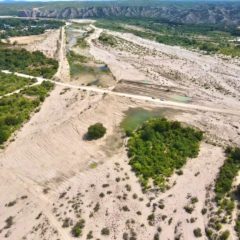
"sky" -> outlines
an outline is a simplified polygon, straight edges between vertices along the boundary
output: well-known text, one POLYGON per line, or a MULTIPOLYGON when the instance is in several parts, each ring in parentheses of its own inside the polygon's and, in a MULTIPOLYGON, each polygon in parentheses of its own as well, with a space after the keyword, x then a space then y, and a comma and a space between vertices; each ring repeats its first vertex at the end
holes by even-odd
MULTIPOLYGON (((0 2, 52 2, 67 1, 65 2, 70 1, 80 2, 93 1, 100 1, 98 2, 105 1, 122 1, 120 0, 0 0, 0 2)), ((169 0, 172 1, 181 2, 181 1, 185 2, 184 1, 198 2, 202 1, 203 2, 212 2, 216 1, 223 2, 223 1, 228 2, 240 2, 240 0, 169 0)), ((161 1, 167 1, 165 0, 158 0, 161 1)), ((133 0, 132 1, 136 1, 138 0, 133 0)), ((127 1, 131 1, 131 0, 129 0, 127 1)), ((127 0, 125 0, 126 2, 127 0)), ((149 0, 145 0, 147 1, 149 0)))

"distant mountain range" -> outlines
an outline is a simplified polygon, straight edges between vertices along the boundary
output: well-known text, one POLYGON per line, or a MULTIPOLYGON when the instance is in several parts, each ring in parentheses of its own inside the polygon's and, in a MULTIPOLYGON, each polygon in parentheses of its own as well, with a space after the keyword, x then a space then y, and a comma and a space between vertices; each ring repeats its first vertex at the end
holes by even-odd
POLYGON ((60 18, 64 19, 73 18, 101 18, 112 17, 110 18, 119 17, 142 17, 162 19, 166 19, 173 22, 188 23, 198 23, 205 24, 203 23, 220 24, 240 24, 240 4, 235 3, 221 3, 211 4, 204 3, 200 4, 197 4, 185 7, 181 6, 174 5, 158 6, 155 7, 151 6, 123 6, 119 5, 103 6, 75 7, 65 7, 53 9, 47 9, 43 8, 35 9, 27 9, 19 11, 18 15, 22 17, 32 17, 55 18, 60 18))

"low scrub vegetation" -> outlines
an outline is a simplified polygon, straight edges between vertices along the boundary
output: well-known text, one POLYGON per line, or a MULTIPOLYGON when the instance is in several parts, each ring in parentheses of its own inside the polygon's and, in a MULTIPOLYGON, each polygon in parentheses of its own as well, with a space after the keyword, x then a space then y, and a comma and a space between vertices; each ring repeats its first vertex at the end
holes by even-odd
POLYGON ((107 236, 110 234, 110 230, 109 229, 105 227, 105 229, 104 227, 101 231, 101 234, 107 236))
POLYGON ((94 124, 90 126, 89 126, 87 134, 87 139, 89 140, 93 140, 98 139, 104 136, 106 132, 106 128, 104 127, 102 123, 98 123, 94 124))
POLYGON ((235 230, 239 239, 240 239, 240 212, 237 217, 235 226, 235 230))
POLYGON ((29 119, 32 112, 37 108, 47 95, 49 91, 53 88, 53 84, 49 82, 44 82, 40 85, 36 86, 27 88, 20 92, 21 93, 11 95, 0 99, 0 144, 3 144, 10 137, 12 133, 20 127, 25 121, 29 119))
POLYGON ((0 19, 0 39, 16 36, 21 36, 36 35, 41 34, 45 32, 45 30, 51 29, 55 29, 59 28, 64 25, 64 22, 55 20, 41 20, 37 19, 35 20, 31 19, 27 19, 7 18, 2 18, 4 19, 0 19))
MULTIPOLYGON (((113 21, 106 19, 96 22, 95 26, 116 31, 124 32, 128 32, 140 37, 152 40, 161 43, 169 45, 174 45, 181 46, 187 48, 192 48, 204 51, 208 54, 217 53, 227 55, 234 57, 240 57, 240 51, 239 42, 238 44, 235 37, 240 36, 240 30, 235 26, 230 26, 227 28, 223 25, 184 24, 182 23, 172 22, 165 20, 161 19, 133 18, 128 18, 126 19, 120 18, 113 21)), ((104 42, 108 44, 113 46, 114 42, 107 38, 103 38, 104 42)))
POLYGON ((226 152, 227 158, 224 164, 221 168, 218 177, 216 181, 215 188, 216 197, 218 201, 223 199, 227 194, 229 194, 232 188, 232 184, 234 179, 237 175, 240 169, 240 148, 227 148, 226 152))
POLYGON ((202 233, 200 228, 196 228, 195 230, 194 228, 193 234, 194 232, 194 236, 198 238, 202 237, 202 233))
POLYGON ((80 219, 74 226, 72 229, 72 235, 75 237, 80 237, 82 235, 82 231, 85 226, 85 221, 82 219, 80 219))
POLYGON ((0 72, 0 96, 2 96, 6 94, 10 93, 22 88, 27 85, 33 84, 36 81, 33 79, 29 79, 16 76, 12 74, 7 74, 0 72))
POLYGON ((113 36, 106 33, 101 33, 101 34, 98 39, 100 42, 106 45, 108 45, 112 47, 116 46, 117 45, 117 41, 116 40, 113 36))
POLYGON ((70 67, 70 74, 71 76, 75 76, 79 74, 85 72, 83 71, 87 71, 84 66, 83 63, 87 63, 89 60, 89 58, 85 56, 78 54, 72 51, 69 51, 67 55, 67 57, 70 67))
POLYGON ((141 127, 131 134, 131 136, 128 142, 128 154, 130 158, 130 164, 138 176, 144 188, 148 186, 149 179, 152 179, 154 184, 161 188, 165 188, 166 178, 170 177, 174 170, 179 169, 186 163, 188 157, 192 158, 197 156, 199 151, 199 145, 203 135, 202 132, 189 127, 182 127, 180 123, 176 121, 172 122, 162 118, 160 119, 153 119, 146 122, 141 127))
MULTIPOLYGON (((236 147, 228 147, 225 151, 226 159, 222 167, 221 167, 215 183, 215 193, 216 197, 217 211, 215 212, 216 216, 209 221, 208 228, 206 232, 210 239, 214 239, 211 237, 215 235, 219 236, 218 239, 229 239, 230 233, 231 232, 227 231, 219 232, 222 228, 222 224, 230 223, 233 219, 233 211, 236 207, 235 200, 239 201, 239 187, 235 192, 233 187, 233 183, 239 172, 240 168, 240 148, 236 147)), ((240 236, 240 221, 239 214, 238 212, 235 221, 235 229, 238 239, 240 236)), ((239 210, 239 202, 237 207, 239 210)))
POLYGON ((82 49, 88 48, 89 46, 89 45, 86 40, 85 37, 81 37, 77 39, 77 41, 76 46, 82 49))
POLYGON ((58 63, 55 59, 48 58, 41 52, 40 51, 36 51, 31 53, 24 49, 13 49, 5 47, 0 47, 0 70, 8 70, 14 72, 18 72, 27 74, 35 76, 41 76, 47 78, 51 78, 56 72, 58 67, 58 63))

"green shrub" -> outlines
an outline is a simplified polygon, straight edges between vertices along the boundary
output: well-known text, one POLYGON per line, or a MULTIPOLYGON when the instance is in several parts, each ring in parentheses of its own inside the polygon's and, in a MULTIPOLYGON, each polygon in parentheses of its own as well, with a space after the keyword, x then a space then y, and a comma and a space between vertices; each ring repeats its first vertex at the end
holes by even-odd
POLYGON ((155 221, 155 217, 154 213, 153 213, 149 215, 147 219, 150 226, 153 226, 155 221))
POLYGON ((0 144, 2 144, 8 139, 10 135, 10 131, 5 130, 1 129, 0 130, 0 144))
POLYGON ((238 214, 235 225, 235 228, 234 228, 237 234, 239 240, 240 238, 240 214, 238 214))
POLYGON ((207 209, 205 208, 204 207, 201 211, 202 215, 205 215, 207 213, 207 209))
POLYGON ((92 239, 93 237, 93 233, 94 232, 90 231, 89 232, 87 235, 87 239, 92 239))
POLYGON ((201 229, 199 228, 197 228, 193 230, 194 236, 198 238, 198 237, 202 237, 201 229))
POLYGON ((100 42, 104 44, 109 45, 112 47, 114 47, 117 43, 117 41, 115 37, 111 35, 105 33, 101 33, 101 34, 98 39, 99 39, 100 42))
POLYGON ((219 240, 227 240, 229 238, 230 234, 231 233, 227 230, 223 232, 222 232, 219 238, 219 240))
POLYGON ((192 213, 194 209, 193 206, 187 205, 188 206, 184 206, 184 210, 188 213, 191 214, 192 213))
POLYGON ((72 229, 72 234, 74 237, 78 237, 82 235, 82 230, 85 226, 85 221, 82 219, 80 220, 76 223, 72 229))
POLYGON ((110 230, 106 227, 102 229, 101 232, 102 235, 106 235, 106 236, 110 234, 110 230))
POLYGON ((104 127, 102 123, 96 123, 96 124, 89 126, 87 134, 87 139, 91 140, 98 139, 104 136, 106 132, 106 128, 104 127))

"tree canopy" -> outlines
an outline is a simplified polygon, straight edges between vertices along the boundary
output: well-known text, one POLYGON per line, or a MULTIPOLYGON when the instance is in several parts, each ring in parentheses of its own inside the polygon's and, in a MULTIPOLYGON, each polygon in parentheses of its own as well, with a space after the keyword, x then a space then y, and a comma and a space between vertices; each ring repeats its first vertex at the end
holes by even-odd
POLYGON ((87 139, 90 140, 98 139, 104 136, 106 132, 106 128, 104 127, 102 123, 97 123, 95 124, 94 124, 90 126, 89 126, 87 134, 87 139))
POLYGON ((182 127, 180 123, 176 121, 169 121, 163 117, 159 119, 153 119, 146 122, 138 129, 132 133, 128 141, 128 155, 130 159, 130 165, 139 177, 144 188, 148 187, 148 180, 152 179, 155 185, 164 188, 166 178, 171 176, 175 169, 180 169, 186 162, 188 157, 193 158, 197 156, 199 151, 199 144, 203 136, 202 132, 189 127, 182 127))

